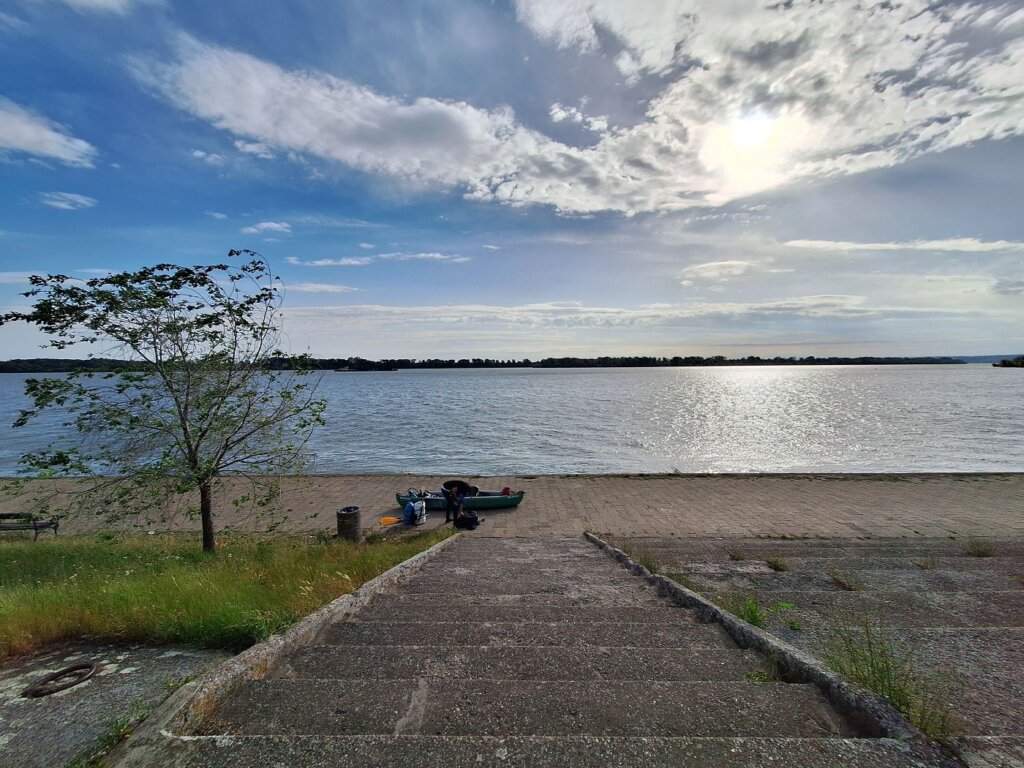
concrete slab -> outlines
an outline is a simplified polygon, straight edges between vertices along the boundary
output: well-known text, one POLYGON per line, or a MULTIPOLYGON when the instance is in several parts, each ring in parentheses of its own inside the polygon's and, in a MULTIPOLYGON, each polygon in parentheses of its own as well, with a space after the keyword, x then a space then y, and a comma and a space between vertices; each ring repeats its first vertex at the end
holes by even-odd
POLYGON ((923 768, 929 764, 913 753, 905 742, 882 739, 697 738, 561 736, 557 737, 319 736, 231 736, 199 737, 178 743, 173 757, 169 755, 165 768, 223 768, 266 768, 279 765, 291 768, 407 768, 479 768, 483 766, 513 766, 520 768, 744 768, 775 766, 790 768, 923 768))
POLYGON ((638 680, 685 681, 742 680, 753 670, 768 671, 757 655, 724 646, 664 648, 634 647, 459 646, 451 647, 425 646, 350 646, 320 645, 301 648, 275 672, 275 676, 287 678, 336 679, 409 679, 423 677, 499 680, 638 680))
POLYGON ((655 623, 651 621, 624 622, 595 620, 587 622, 549 622, 524 620, 485 622, 464 621, 443 622, 401 622, 397 621, 353 622, 335 625, 320 639, 323 644, 348 645, 376 645, 382 649, 402 645, 446 646, 457 645, 468 646, 663 647, 733 646, 732 641, 715 625, 702 625, 692 621, 655 623))
POLYGON ((185 647, 155 647, 103 645, 84 643, 62 643, 31 655, 11 660, 0 669, 0 765, 15 768, 47 768, 68 763, 93 751, 118 718, 143 716, 160 703, 180 684, 220 663, 229 654, 185 647), (97 662, 99 671, 84 683, 44 698, 31 699, 20 696, 23 690, 46 675, 70 665, 84 662, 97 662))
POLYGON ((218 707, 206 724, 206 733, 251 734, 385 734, 398 733, 475 736, 575 735, 686 736, 783 736, 822 737, 850 735, 814 686, 717 682, 713 684, 651 681, 554 682, 422 679, 398 681, 270 680, 254 681, 218 707))

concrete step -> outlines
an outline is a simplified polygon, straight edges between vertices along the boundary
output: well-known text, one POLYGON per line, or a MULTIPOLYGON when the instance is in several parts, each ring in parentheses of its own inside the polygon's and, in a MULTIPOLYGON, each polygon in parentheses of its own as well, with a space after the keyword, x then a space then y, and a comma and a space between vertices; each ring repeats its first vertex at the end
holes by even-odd
MULTIPOLYGON (((912 558, 930 556, 985 560, 990 558, 977 558, 968 553, 970 539, 877 539, 854 542, 847 540, 773 540, 738 538, 692 541, 657 538, 635 538, 625 539, 616 537, 609 542, 625 550, 650 552, 653 556, 678 557, 684 561, 701 562, 728 561, 740 554, 747 560, 762 560, 768 557, 788 557, 821 558, 852 557, 859 558, 890 557, 912 558)), ((1024 557, 1024 541, 985 539, 985 543, 991 545, 993 557, 1024 557)))
POLYGON ((620 591, 625 594, 639 594, 646 590, 643 583, 620 568, 607 573, 553 577, 532 572, 489 576, 444 574, 439 577, 427 572, 418 574, 416 578, 400 585, 401 592, 407 594, 445 594, 455 591, 469 592, 479 595, 498 594, 588 594, 601 595, 620 591))
POLYGON ((767 669, 756 654, 726 647, 647 648, 462 646, 393 646, 384 650, 379 645, 365 646, 314 645, 300 648, 275 672, 275 676, 287 678, 373 679, 412 679, 421 677, 486 679, 493 680, 641 680, 683 681, 743 680, 748 672, 767 669))
MULTIPOLYGON (((482 766, 508 766, 518 768, 682 768, 698 766, 710 768, 762 768, 769 766, 796 768, 919 768, 929 765, 912 752, 907 743, 885 739, 789 738, 596 737, 582 736, 544 737, 422 736, 317 736, 232 736, 196 737, 178 743, 176 759, 166 768, 223 768, 267 768, 272 765, 305 768, 340 766, 351 768, 475 768, 482 766)), ((997 763, 987 763, 983 768, 993 768, 997 763)))
POLYGON ((811 627, 860 624, 864 618, 886 627, 1024 627, 1024 592, 1017 590, 1010 591, 952 592, 920 593, 916 592, 822 591, 768 590, 755 593, 762 607, 781 601, 793 603, 797 609, 774 614, 773 622, 780 625, 793 619, 811 627))
POLYGON ((763 564, 733 568, 720 567, 713 570, 700 568, 688 568, 681 572, 682 578, 706 589, 803 590, 842 591, 828 571, 859 584, 864 591, 900 592, 915 591, 953 592, 960 591, 1024 591, 1024 583, 1016 572, 997 572, 978 570, 950 571, 935 569, 881 569, 833 566, 832 561, 822 560, 820 570, 807 569, 778 572, 763 564))
POLYGON ((344 645, 373 645, 383 649, 389 646, 550 646, 647 647, 736 647, 718 625, 703 625, 693 621, 659 622, 550 622, 517 620, 504 622, 356 621, 337 624, 328 629, 321 640, 323 644, 344 645))
POLYGON ((374 611, 388 609, 403 610, 428 609, 435 617, 437 610, 449 611, 475 607, 494 608, 532 608, 554 607, 562 609, 593 608, 660 608, 671 611, 672 604, 659 597, 654 589, 644 587, 633 593, 615 592, 607 594, 581 594, 568 590, 562 594, 538 593, 523 595, 480 595, 464 592, 451 592, 443 594, 408 594, 401 592, 378 595, 370 604, 374 611))
MULTIPOLYGON (((989 557, 939 556, 916 553, 902 556, 876 557, 845 556, 837 557, 814 557, 788 556, 783 558, 793 572, 811 571, 820 572, 831 569, 846 570, 857 569, 887 571, 906 570, 910 571, 961 572, 988 571, 1013 574, 1024 571, 1024 557, 989 557)), ((699 564, 687 566, 682 570, 719 569, 727 570, 735 566, 764 564, 763 559, 699 564)))
POLYGON ((300 680, 268 679, 253 681, 219 704, 200 731, 206 734, 424 734, 458 736, 600 735, 605 736, 768 736, 824 737, 852 735, 814 686, 777 683, 624 681, 550 682, 419 678, 415 680, 300 680))
POLYGON ((692 613, 664 600, 654 604, 610 605, 595 601, 582 604, 571 598, 560 604, 556 597, 550 601, 540 604, 532 600, 520 600, 518 596, 505 596, 505 600, 480 601, 477 605, 455 601, 447 602, 444 595, 432 600, 394 602, 383 597, 374 601, 359 611, 358 618, 362 622, 383 621, 433 621, 437 620, 481 622, 536 621, 576 623, 631 622, 653 621, 697 623, 692 613))

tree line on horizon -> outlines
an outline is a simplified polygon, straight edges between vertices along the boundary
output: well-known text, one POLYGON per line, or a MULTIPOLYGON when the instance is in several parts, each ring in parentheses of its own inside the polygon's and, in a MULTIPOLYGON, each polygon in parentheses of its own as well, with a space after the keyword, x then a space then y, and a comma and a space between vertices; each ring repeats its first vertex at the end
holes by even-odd
MULTIPOLYGON (((909 364, 963 364, 962 360, 949 357, 819 357, 815 356, 762 358, 758 356, 733 358, 718 355, 710 357, 694 356, 657 357, 653 356, 603 356, 592 358, 568 357, 549 357, 538 360, 475 358, 447 359, 432 358, 424 359, 397 358, 374 361, 359 357, 340 358, 272 357, 265 361, 263 368, 279 371, 299 368, 330 371, 385 371, 431 369, 651 367, 696 367, 794 365, 886 365, 909 364)), ((144 370, 149 366, 143 362, 98 357, 83 359, 37 358, 0 361, 0 373, 51 373, 91 371, 98 372, 144 370)))

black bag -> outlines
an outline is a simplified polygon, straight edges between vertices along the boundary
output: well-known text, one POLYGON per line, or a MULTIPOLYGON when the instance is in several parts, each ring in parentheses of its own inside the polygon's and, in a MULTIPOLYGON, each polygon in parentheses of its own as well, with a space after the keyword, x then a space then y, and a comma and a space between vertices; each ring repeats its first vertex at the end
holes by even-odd
POLYGON ((467 530, 473 530, 479 526, 480 520, 475 512, 471 510, 459 510, 455 516, 454 527, 467 530))

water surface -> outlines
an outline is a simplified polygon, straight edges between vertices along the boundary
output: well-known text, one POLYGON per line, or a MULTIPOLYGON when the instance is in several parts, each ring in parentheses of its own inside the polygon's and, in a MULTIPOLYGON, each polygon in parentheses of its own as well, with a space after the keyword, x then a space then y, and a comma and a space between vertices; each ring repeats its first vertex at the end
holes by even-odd
MULTIPOLYGON (((1024 371, 973 365, 953 366, 876 366, 447 370, 324 374, 320 391, 327 400, 327 426, 317 431, 310 445, 313 473, 395 472, 489 474, 661 472, 799 472, 1024 471, 1024 371)), ((51 418, 8 433, 0 445, 0 474, 13 474, 21 452, 39 449, 61 432, 59 419, 51 418)), ((9 425, 24 404, 22 374, 0 374, 0 424, 9 425)))

